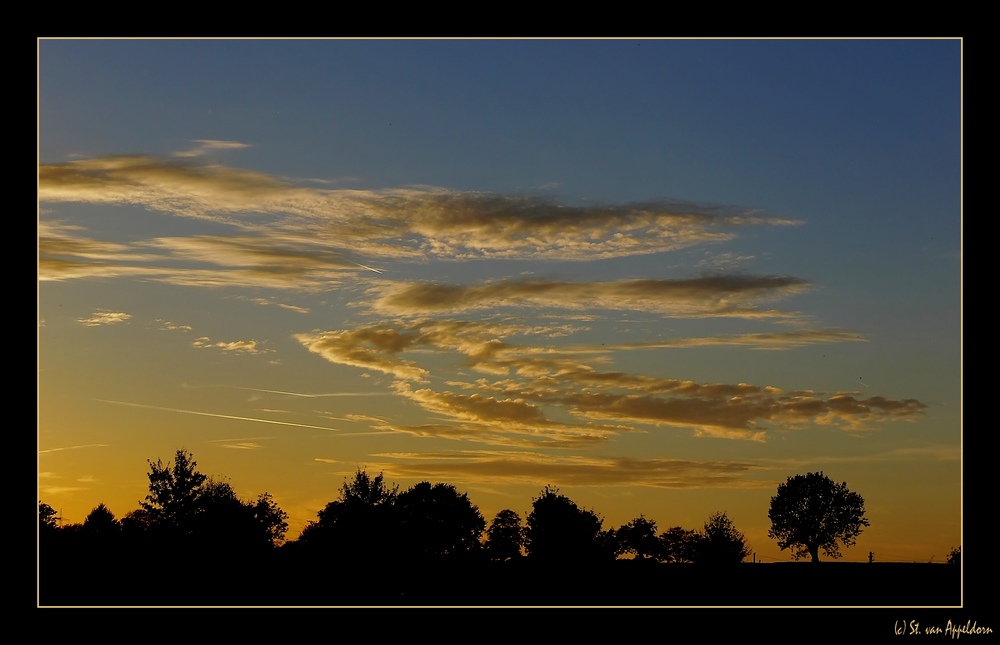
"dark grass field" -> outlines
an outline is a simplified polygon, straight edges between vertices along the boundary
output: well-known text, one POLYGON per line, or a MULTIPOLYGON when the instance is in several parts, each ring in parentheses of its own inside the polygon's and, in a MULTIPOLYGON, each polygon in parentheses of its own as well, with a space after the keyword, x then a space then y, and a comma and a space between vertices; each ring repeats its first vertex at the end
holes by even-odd
POLYGON ((763 563, 714 568, 685 564, 619 561, 598 566, 539 566, 526 561, 502 563, 424 563, 412 565, 349 561, 321 562, 274 559, 250 561, 217 559, 205 562, 150 556, 115 563, 107 559, 46 564, 39 575, 39 606, 298 606, 569 607, 580 606, 623 607, 960 607, 963 601, 961 566, 929 563, 763 563))

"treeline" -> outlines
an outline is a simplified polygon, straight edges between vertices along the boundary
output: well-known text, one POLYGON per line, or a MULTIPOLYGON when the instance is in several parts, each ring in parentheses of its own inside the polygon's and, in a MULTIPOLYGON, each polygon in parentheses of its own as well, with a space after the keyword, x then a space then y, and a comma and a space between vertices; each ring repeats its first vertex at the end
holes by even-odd
POLYGON ((751 552, 745 538, 723 512, 712 514, 700 530, 687 530, 677 526, 658 533, 656 522, 640 516, 617 528, 603 529, 603 519, 547 485, 532 502, 532 510, 525 520, 511 508, 498 512, 488 525, 478 507, 453 485, 423 481, 401 492, 398 485, 387 485, 382 474, 373 476, 360 468, 341 488, 337 499, 328 503, 294 540, 286 541, 287 515, 267 492, 252 500, 241 499, 229 483, 200 473, 191 453, 178 449, 173 463, 149 462, 149 493, 139 506, 120 519, 103 503, 96 506, 81 523, 60 525, 55 509, 39 501, 40 544, 41 548, 71 548, 75 544, 95 549, 130 546, 247 553, 281 549, 306 551, 317 557, 363 557, 367 554, 396 559, 482 559, 502 561, 526 557, 539 561, 601 561, 625 557, 657 561, 733 564, 743 561, 751 552))
MULTIPOLYGON (((200 473, 192 454, 181 448, 170 463, 148 461, 149 492, 139 506, 119 518, 101 502, 79 523, 60 525, 56 510, 39 500, 39 579, 41 600, 87 604, 114 601, 180 604, 233 599, 245 595, 291 598, 306 602, 317 595, 313 587, 279 590, 279 579, 296 584, 314 574, 356 575, 355 588, 365 598, 366 576, 385 573, 398 582, 432 569, 442 585, 449 576, 492 565, 495 574, 516 569, 520 575, 532 567, 599 566, 623 559, 648 562, 726 565, 743 562, 751 548, 724 512, 713 514, 699 531, 673 527, 659 533, 655 522, 641 516, 617 528, 603 528, 603 519, 547 485, 534 500, 526 518, 510 508, 499 511, 488 523, 476 505, 452 484, 423 481, 405 490, 361 469, 294 539, 287 539, 287 515, 267 492, 254 499, 242 499, 228 482, 200 473)), ((366 596, 384 596, 382 588, 373 585, 366 596)), ((411 584, 428 591, 428 580, 413 580, 411 584)))
POLYGON ((694 599, 710 603, 748 603, 763 597, 733 596, 736 578, 760 567, 736 567, 751 555, 750 544, 723 511, 710 515, 702 527, 693 531, 676 525, 660 532, 655 522, 641 515, 617 528, 603 528, 603 518, 547 485, 534 499, 526 517, 511 509, 501 510, 487 523, 479 508, 453 485, 423 481, 405 490, 360 468, 295 539, 287 539, 287 515, 267 492, 252 500, 239 497, 227 481, 202 475, 189 451, 177 450, 173 462, 149 461, 149 491, 144 500, 120 519, 102 502, 80 523, 61 525, 55 509, 39 500, 39 604, 44 605, 309 605, 490 604, 688 604, 694 599), (673 583, 664 586, 665 571, 673 583))

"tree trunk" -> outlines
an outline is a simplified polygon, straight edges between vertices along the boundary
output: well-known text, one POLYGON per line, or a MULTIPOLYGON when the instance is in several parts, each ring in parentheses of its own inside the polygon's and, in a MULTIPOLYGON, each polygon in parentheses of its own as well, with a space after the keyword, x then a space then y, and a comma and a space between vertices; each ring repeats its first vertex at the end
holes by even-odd
POLYGON ((820 562, 818 555, 818 545, 816 546, 810 546, 809 551, 811 558, 811 562, 816 563, 820 562))

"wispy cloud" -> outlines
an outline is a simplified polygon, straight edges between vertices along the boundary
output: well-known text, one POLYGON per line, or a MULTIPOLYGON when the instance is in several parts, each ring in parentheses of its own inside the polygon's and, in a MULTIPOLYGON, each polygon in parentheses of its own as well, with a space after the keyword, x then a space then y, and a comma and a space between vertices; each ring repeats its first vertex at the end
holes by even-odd
POLYGON ((272 176, 223 166, 142 156, 114 156, 39 166, 39 200, 44 203, 68 202, 135 205, 180 216, 210 220, 293 245, 310 245, 323 249, 341 249, 376 258, 428 259, 516 258, 588 261, 677 250, 702 243, 732 239, 735 230, 748 226, 784 226, 800 224, 794 220, 766 216, 750 211, 678 202, 650 202, 570 207, 544 197, 451 191, 433 188, 405 188, 381 191, 331 190, 302 187, 272 176))
POLYGON ((258 341, 254 340, 232 341, 227 342, 223 341, 212 342, 208 337, 201 337, 192 342, 192 346, 200 348, 216 348, 225 351, 237 352, 251 354, 258 354, 267 352, 268 350, 258 348, 258 341))
POLYGON ((735 275, 675 280, 660 280, 648 279, 607 282, 570 282, 539 279, 516 280, 470 286, 423 283, 388 283, 369 289, 378 298, 370 304, 374 310, 388 314, 419 315, 512 307, 523 307, 577 310, 621 310, 653 312, 668 316, 685 317, 725 316, 742 318, 791 317, 787 312, 763 311, 756 308, 756 304, 804 292, 809 286, 806 281, 789 277, 768 276, 758 277, 735 275))
POLYGON ((175 157, 199 157, 204 155, 213 150, 237 150, 252 147, 248 144, 232 141, 202 139, 193 141, 197 146, 186 151, 174 153, 175 157))
POLYGON ((192 327, 188 325, 179 324, 157 318, 154 322, 158 324, 158 329, 162 331, 178 331, 187 332, 192 331, 192 327))
MULTIPOLYGON (((614 348, 575 345, 564 349, 510 342, 512 336, 543 335, 535 328, 467 321, 425 320, 407 324, 386 324, 349 330, 296 335, 299 342, 328 361, 381 372, 395 377, 394 392, 446 421, 415 425, 386 424, 386 428, 417 435, 480 441, 500 445, 531 445, 538 442, 566 445, 607 441, 613 435, 645 427, 667 426, 690 429, 700 436, 764 441, 768 427, 796 428, 825 425, 860 431, 880 422, 919 419, 927 405, 913 399, 897 400, 851 392, 788 391, 773 387, 744 384, 714 384, 596 369, 614 348), (456 353, 470 369, 490 376, 473 381, 447 380, 445 384, 415 388, 411 384, 432 384, 432 362, 427 353, 456 353), (572 416, 576 421, 553 421, 555 411, 572 416)), ((785 334, 755 334, 725 339, 707 339, 704 344, 737 344, 760 348, 793 347, 815 342, 856 341, 858 335, 840 331, 808 330, 785 334)), ((669 343, 652 343, 647 346, 669 347, 669 343)))
POLYGON ((124 312, 115 312, 104 310, 95 311, 91 317, 78 319, 77 322, 87 326, 98 326, 125 322, 132 318, 132 315, 124 312))
MULTIPOLYGON (((600 346, 600 351, 626 350, 638 350, 662 348, 683 348, 717 346, 739 346, 763 350, 783 350, 823 343, 854 342, 869 342, 858 333, 847 330, 827 330, 819 329, 783 332, 762 332, 725 336, 680 338, 665 340, 628 343, 613 343, 600 346)), ((581 351, 599 351, 594 346, 577 348, 581 351)))
POLYGON ((639 459, 619 457, 554 456, 537 452, 503 451, 463 451, 452 453, 379 453, 371 456, 387 460, 372 467, 398 479, 423 479, 443 481, 462 481, 468 484, 536 484, 545 482, 560 486, 622 485, 661 488, 772 487, 772 483, 746 478, 763 467, 752 463, 736 461, 697 461, 673 459, 639 459))
POLYGON ((261 306, 273 306, 290 310, 302 314, 308 314, 310 310, 304 307, 274 301, 271 299, 259 297, 257 298, 251 298, 250 301, 261 306))
POLYGON ((261 448, 261 444, 253 442, 241 442, 239 443, 225 443, 221 444, 221 447, 230 449, 253 450, 261 448))
MULTIPOLYGON (((792 226, 801 222, 743 210, 677 202, 653 202, 572 206, 545 197, 453 191, 423 187, 376 191, 316 189, 259 173, 199 162, 196 155, 181 161, 142 156, 106 157, 40 167, 39 200, 50 203, 128 204, 230 227, 231 234, 158 237, 118 246, 91 240, 69 225, 48 226, 41 272, 51 278, 130 276, 188 286, 242 286, 319 291, 344 286, 344 276, 355 275, 348 286, 364 291, 365 299, 352 303, 379 323, 293 334, 300 345, 328 361, 392 377, 392 392, 430 416, 424 424, 374 420, 376 430, 476 442, 503 447, 601 446, 620 433, 683 428, 699 436, 761 441, 775 428, 795 429, 827 425, 858 431, 883 422, 918 418, 927 406, 913 399, 895 400, 852 392, 790 391, 746 384, 705 383, 628 373, 610 368, 618 351, 731 346, 762 350, 785 350, 820 343, 864 341, 859 332, 806 327, 808 319, 799 312, 775 308, 774 303, 815 289, 814 284, 793 276, 728 273, 676 279, 633 279, 590 282, 531 277, 467 284, 386 280, 376 261, 500 259, 590 261, 671 251, 730 239, 747 226, 792 226), (794 331, 759 332, 600 345, 553 343, 582 329, 569 325, 526 325, 508 317, 517 310, 569 320, 593 321, 611 311, 672 318, 723 318, 798 325, 794 331), (490 322, 433 318, 474 313, 492 314, 490 322), (459 360, 460 375, 442 368, 441 356, 459 360)), ((193 346, 254 354, 265 351, 257 340, 215 341, 203 336, 193 346)), ((710 258, 712 266, 733 271, 750 256, 723 253, 710 258)), ((221 150, 243 144, 200 140, 198 151, 221 150)), ((335 396, 259 389, 288 396, 335 396)), ((255 302, 307 311, 258 297, 255 302)))

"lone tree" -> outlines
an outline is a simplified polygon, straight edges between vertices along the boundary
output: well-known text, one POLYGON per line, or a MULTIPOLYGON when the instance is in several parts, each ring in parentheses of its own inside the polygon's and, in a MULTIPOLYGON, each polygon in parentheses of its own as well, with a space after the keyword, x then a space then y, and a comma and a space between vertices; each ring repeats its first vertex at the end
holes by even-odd
POLYGON ((777 540, 780 549, 793 548, 793 559, 799 559, 809 556, 812 562, 819 562, 819 549, 832 559, 841 557, 838 541, 846 547, 853 546, 863 527, 870 525, 865 515, 864 500, 861 495, 850 491, 844 483, 837 484, 821 472, 793 476, 778 487, 776 496, 772 497, 768 516, 772 523, 768 536, 777 540))

